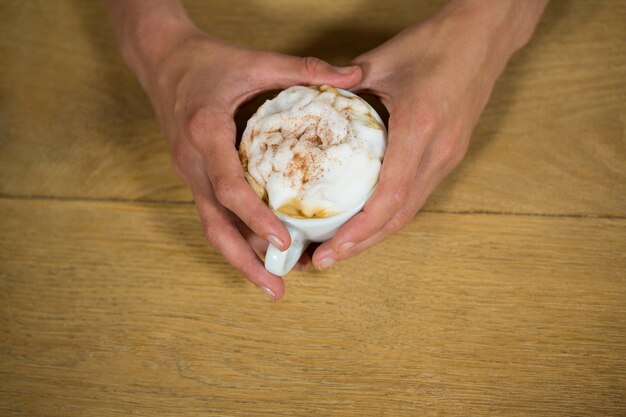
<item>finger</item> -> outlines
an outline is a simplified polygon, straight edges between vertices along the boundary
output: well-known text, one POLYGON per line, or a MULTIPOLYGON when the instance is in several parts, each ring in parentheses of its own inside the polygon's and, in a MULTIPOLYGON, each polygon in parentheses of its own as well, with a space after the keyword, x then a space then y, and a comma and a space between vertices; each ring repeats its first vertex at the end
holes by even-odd
POLYGON ((335 253, 329 240, 318 247, 313 256, 313 263, 317 269, 322 270, 332 267, 336 263, 347 259, 365 251, 386 238, 389 234, 383 229, 371 237, 357 244, 353 247, 346 251, 339 253, 335 253))
MULTIPOLYGON (((236 219, 237 227, 240 233, 260 259, 264 260, 269 244, 266 240, 256 234, 239 219, 236 219)), ((300 271, 304 271, 308 270, 311 264, 311 256, 305 251, 296 263, 295 268, 300 271)))
POLYGON ((381 80, 389 76, 389 71, 386 70, 387 65, 382 66, 380 65, 381 61, 379 60, 376 65, 372 65, 372 58, 369 56, 372 50, 364 55, 357 57, 351 63, 360 67, 362 72, 361 78, 355 85, 351 86, 351 91, 367 92, 375 95, 386 96, 381 80))
POLYGON ((360 81, 362 74, 361 68, 355 65, 344 67, 336 67, 318 58, 312 57, 296 57, 275 53, 268 52, 259 63, 260 67, 260 76, 265 88, 269 89, 286 87, 294 85, 319 85, 328 84, 337 87, 346 89, 351 87, 360 81))
MULTIPOLYGON (((313 262, 321 269, 331 266, 336 262, 347 259, 365 251, 399 230, 412 220, 431 194, 456 165, 459 158, 456 154, 451 154, 442 148, 441 141, 433 141, 425 152, 419 167, 416 182, 427 185, 416 189, 413 203, 409 204, 388 221, 379 231, 372 236, 343 251, 336 251, 332 240, 324 243, 314 252, 313 262)), ((465 152, 461 149, 461 155, 465 152)))
POLYGON ((255 233, 285 251, 291 243, 288 231, 268 207, 254 192, 245 179, 242 168, 235 145, 235 130, 234 121, 225 115, 212 113, 209 109, 203 108, 195 113, 189 122, 187 132, 192 143, 201 155, 215 195, 220 204, 226 207, 236 215, 255 233))
POLYGON ((404 219, 413 219, 419 208, 417 209, 407 209, 407 214, 400 213, 391 219, 377 232, 372 236, 356 244, 348 249, 338 252, 334 250, 332 241, 328 241, 319 246, 313 256, 313 263, 317 269, 326 269, 332 266, 337 262, 342 261, 355 256, 365 251, 399 230, 409 222, 404 219))
MULTIPOLYGON (((420 182, 417 173, 427 139, 432 133, 422 125, 418 130, 410 116, 405 115, 399 116, 397 111, 390 117, 388 147, 385 154, 378 185, 374 193, 361 212, 340 228, 333 239, 329 242, 332 247, 332 252, 339 253, 346 251, 363 241, 368 239, 377 234, 393 217, 399 221, 411 221, 406 214, 399 218, 395 216, 399 213, 406 213, 403 209, 412 204, 416 190, 427 185, 420 182)), ((319 268, 326 258, 316 254, 314 258, 314 265, 319 268)), ((322 254, 331 255, 330 251, 321 251, 322 254)))
POLYGON ((256 234, 244 223, 240 219, 236 219, 237 230, 238 229, 240 233, 257 255, 259 259, 263 259, 267 251, 269 244, 269 242, 256 234))
POLYGON ((203 230, 207 240, 223 254, 225 258, 249 280, 263 290, 272 300, 280 300, 284 295, 285 290, 284 282, 281 278, 269 273, 262 264, 251 247, 239 232, 235 224, 236 219, 228 210, 221 206, 213 194, 208 177, 195 176, 188 180, 192 189, 196 206, 203 226, 203 230))
POLYGON ((310 268, 311 264, 311 258, 309 254, 305 252, 301 256, 297 262, 295 266, 296 269, 303 272, 308 270, 310 268))

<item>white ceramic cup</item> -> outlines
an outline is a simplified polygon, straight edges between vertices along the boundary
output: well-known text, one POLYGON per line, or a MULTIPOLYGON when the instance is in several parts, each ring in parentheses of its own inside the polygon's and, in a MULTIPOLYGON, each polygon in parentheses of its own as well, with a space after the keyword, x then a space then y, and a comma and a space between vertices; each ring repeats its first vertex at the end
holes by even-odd
MULTIPOLYGON (((361 210, 373 192, 373 189, 361 202, 350 209, 339 214, 324 218, 312 218, 308 219, 291 217, 275 211, 276 216, 280 219, 287 228, 291 237, 291 245, 287 250, 282 251, 270 243, 265 258, 265 268, 271 273, 278 276, 284 276, 293 268, 304 251, 311 242, 323 242, 333 237, 337 230, 351 218, 361 210)), ((385 131, 384 123, 376 111, 368 104, 372 115, 380 124, 385 131)), ((336 90, 342 95, 346 97, 353 97, 357 95, 348 91, 337 88, 336 90)))

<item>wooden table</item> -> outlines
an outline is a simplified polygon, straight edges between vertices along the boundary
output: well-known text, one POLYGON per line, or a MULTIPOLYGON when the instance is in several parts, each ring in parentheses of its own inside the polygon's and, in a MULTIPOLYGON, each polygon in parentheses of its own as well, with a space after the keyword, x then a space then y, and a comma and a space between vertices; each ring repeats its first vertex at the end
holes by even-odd
MULTIPOLYGON (((371 250, 328 271, 289 274, 286 299, 272 304, 204 242, 189 191, 171 172, 166 145, 145 95, 120 57, 99 3, 85 0, 0 1, 0 39, 0 415, 47 416, 311 416, 626 416, 626 27, 625 1, 553 0, 531 44, 513 58, 476 130, 466 160, 430 199, 423 211, 408 227, 371 250)), ((342 65, 432 11, 439 2, 410 0, 198 1, 185 2, 197 23, 216 34, 248 45, 302 55, 313 54, 342 65)))

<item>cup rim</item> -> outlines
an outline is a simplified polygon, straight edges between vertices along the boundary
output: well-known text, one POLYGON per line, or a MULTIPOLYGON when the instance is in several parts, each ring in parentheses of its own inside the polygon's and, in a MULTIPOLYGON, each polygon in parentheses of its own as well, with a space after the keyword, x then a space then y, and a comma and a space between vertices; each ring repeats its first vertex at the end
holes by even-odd
POLYGON ((337 91, 345 97, 351 98, 352 97, 357 97, 364 103, 368 106, 372 115, 381 126, 384 132, 387 137, 387 132, 386 127, 381 117, 375 109, 367 101, 357 94, 347 90, 342 89, 337 87, 332 87, 337 91))

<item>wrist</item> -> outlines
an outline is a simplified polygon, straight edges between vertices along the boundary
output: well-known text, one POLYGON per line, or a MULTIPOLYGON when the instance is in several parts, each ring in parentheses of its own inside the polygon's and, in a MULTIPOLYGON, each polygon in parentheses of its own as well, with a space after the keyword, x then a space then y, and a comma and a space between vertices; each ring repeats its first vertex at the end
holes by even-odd
POLYGON ((144 89, 148 89, 150 78, 159 73, 161 68, 173 51, 186 40, 200 32, 188 17, 183 7, 179 2, 158 0, 148 3, 141 0, 104 0, 104 4, 112 20, 121 53, 124 59, 131 69, 137 76, 144 89))
POLYGON ((513 54, 527 43, 530 38, 548 0, 451 0, 435 14, 430 22, 430 26, 449 35, 447 39, 459 39, 453 46, 450 40, 445 44, 439 46, 451 51, 457 56, 463 56, 468 63, 472 62, 481 67, 484 73, 495 80, 500 74, 513 54))
POLYGON ((191 22, 173 20, 169 17, 148 17, 140 22, 128 36, 126 42, 121 48, 124 58, 137 77, 144 88, 148 89, 152 78, 162 73, 162 69, 177 48, 188 39, 200 32, 191 22))
POLYGON ((464 18, 474 31, 482 36, 485 42, 498 44, 500 53, 509 57, 524 46, 529 41, 540 18, 549 0, 493 0, 489 1, 483 0, 451 0, 445 8, 456 9, 458 14, 464 18))

